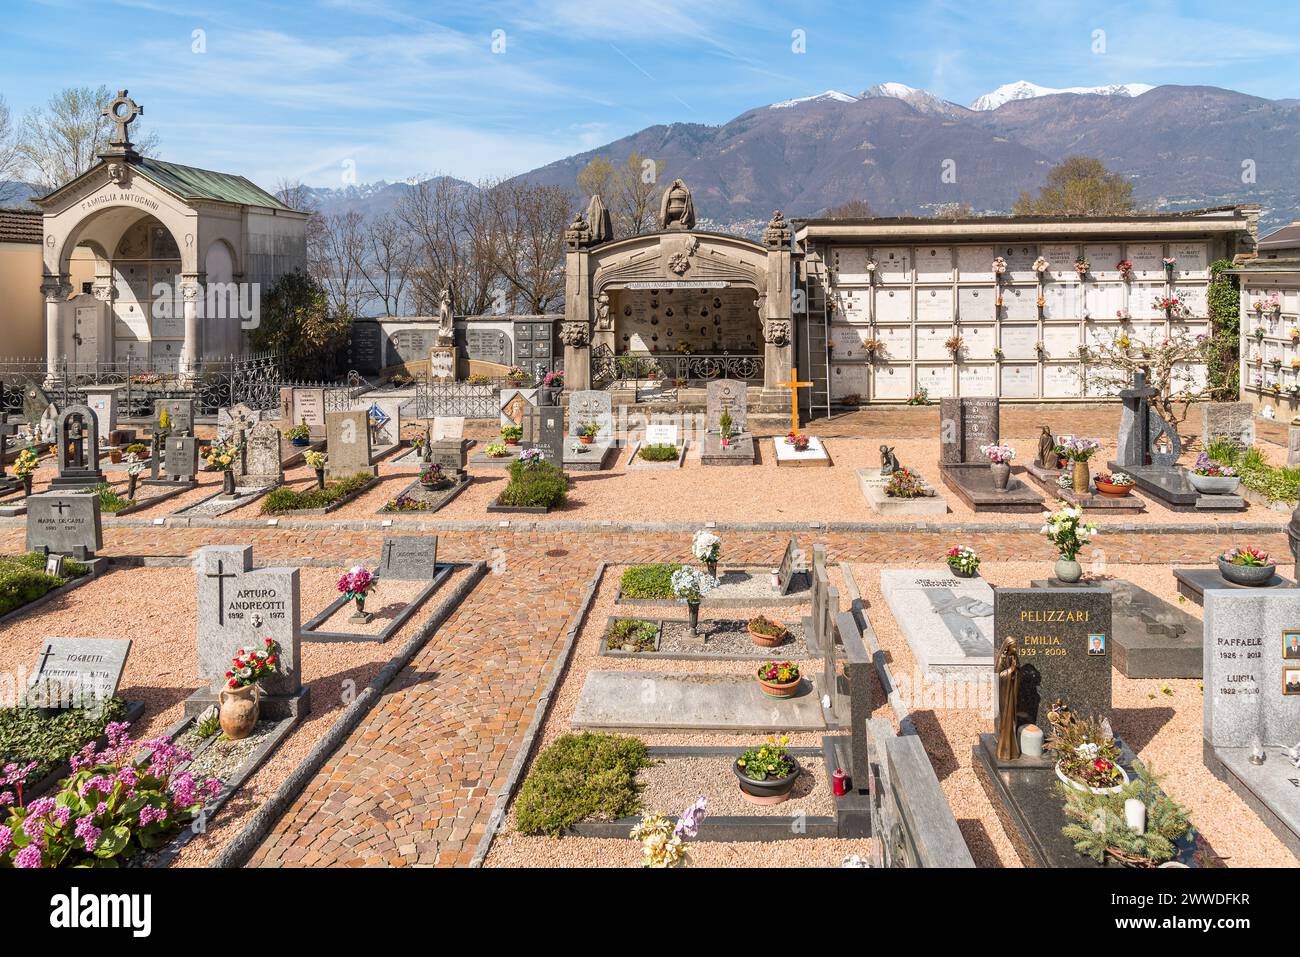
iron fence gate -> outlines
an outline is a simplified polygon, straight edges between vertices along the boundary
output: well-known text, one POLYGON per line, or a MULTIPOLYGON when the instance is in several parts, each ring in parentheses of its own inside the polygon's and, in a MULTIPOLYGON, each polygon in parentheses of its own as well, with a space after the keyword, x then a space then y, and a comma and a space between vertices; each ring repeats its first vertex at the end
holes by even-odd
POLYGON ((496 419, 500 415, 499 388, 492 384, 473 384, 466 382, 438 382, 418 381, 416 387, 416 417, 421 419, 437 416, 462 416, 466 418, 496 419))

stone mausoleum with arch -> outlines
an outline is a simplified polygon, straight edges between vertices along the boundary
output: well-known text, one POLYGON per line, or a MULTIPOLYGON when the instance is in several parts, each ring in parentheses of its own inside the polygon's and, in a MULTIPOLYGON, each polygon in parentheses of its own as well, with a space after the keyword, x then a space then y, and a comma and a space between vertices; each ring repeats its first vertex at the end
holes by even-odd
POLYGON ((62 356, 76 368, 139 359, 139 366, 194 377, 206 361, 244 353, 244 332, 260 313, 261 297, 282 274, 306 266, 306 213, 293 210, 245 178, 166 162, 139 154, 128 137, 129 124, 142 111, 123 89, 106 109, 116 132, 92 169, 35 202, 43 212, 43 282, 47 360, 52 377, 62 356), (74 289, 72 276, 79 271, 93 275, 74 289))

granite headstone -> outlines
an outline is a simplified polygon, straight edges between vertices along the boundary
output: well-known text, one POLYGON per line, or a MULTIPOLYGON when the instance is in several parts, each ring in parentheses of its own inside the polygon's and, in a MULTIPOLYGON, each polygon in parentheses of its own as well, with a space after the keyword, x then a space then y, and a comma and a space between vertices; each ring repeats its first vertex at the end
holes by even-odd
POLYGON ((100 502, 98 494, 45 492, 27 497, 26 547, 29 552, 66 555, 78 560, 89 560, 103 547, 100 502))
MULTIPOLYGON (((131 639, 47 637, 28 680, 28 687, 43 682, 57 683, 60 689, 69 693, 68 698, 61 698, 60 704, 77 707, 82 699, 91 698, 102 701, 116 695, 132 643, 131 639)), ((54 706, 54 701, 49 701, 47 706, 54 706)))
POLYGON ((989 460, 980 450, 981 446, 996 444, 1000 441, 1000 414, 999 399, 992 397, 945 397, 940 400, 941 465, 969 463, 987 464, 989 460))
POLYGON ((719 431, 721 416, 725 411, 731 415, 733 431, 738 434, 747 430, 747 385, 743 380, 722 379, 710 381, 706 389, 706 432, 715 433, 719 431))
POLYGON ((340 479, 362 472, 376 474, 372 456, 368 416, 365 410, 329 413, 326 417, 327 435, 327 451, 326 474, 329 479, 340 479))
POLYGON ((257 422, 246 435, 245 462, 246 471, 244 482, 250 486, 267 486, 278 485, 283 482, 282 451, 282 439, 280 429, 275 422, 257 422))
POLYGON ((411 581, 430 581, 436 576, 438 536, 434 535, 384 537, 379 575, 381 579, 411 581))

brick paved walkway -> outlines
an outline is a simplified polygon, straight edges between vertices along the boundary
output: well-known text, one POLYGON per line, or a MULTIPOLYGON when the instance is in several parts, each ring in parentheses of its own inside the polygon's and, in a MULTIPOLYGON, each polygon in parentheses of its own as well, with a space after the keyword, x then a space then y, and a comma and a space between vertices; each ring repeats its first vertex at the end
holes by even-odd
POLYGON ((391 687, 374 709, 301 794, 249 862, 254 866, 466 866, 485 832, 493 804, 502 791, 586 585, 595 568, 595 561, 552 558, 535 552, 526 558, 508 557, 505 571, 489 574, 391 687))

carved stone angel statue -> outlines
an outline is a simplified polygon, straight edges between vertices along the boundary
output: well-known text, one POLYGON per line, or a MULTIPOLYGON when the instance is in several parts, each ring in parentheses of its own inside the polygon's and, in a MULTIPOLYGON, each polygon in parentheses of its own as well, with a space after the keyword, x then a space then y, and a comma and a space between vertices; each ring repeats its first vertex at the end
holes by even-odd
POLYGON ((886 445, 880 445, 881 463, 880 476, 891 476, 896 472, 900 470, 901 466, 897 457, 894 452, 894 448, 886 445))
POLYGON ((445 345, 454 342, 454 317, 452 305, 452 294, 450 288, 445 288, 440 291, 438 313, 438 334, 439 344, 445 345))

